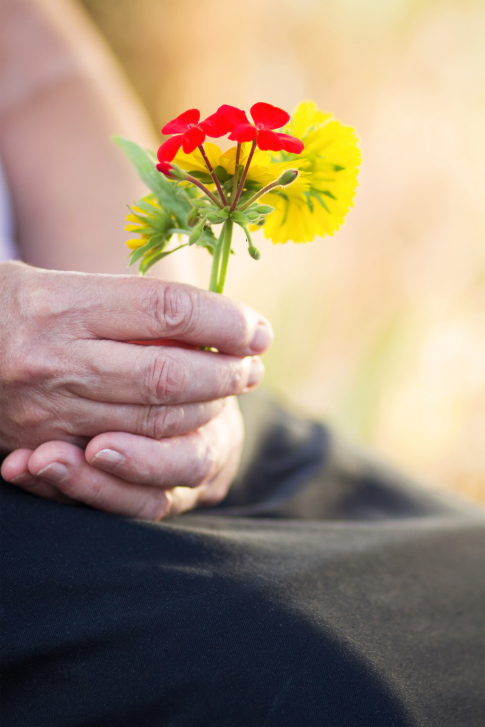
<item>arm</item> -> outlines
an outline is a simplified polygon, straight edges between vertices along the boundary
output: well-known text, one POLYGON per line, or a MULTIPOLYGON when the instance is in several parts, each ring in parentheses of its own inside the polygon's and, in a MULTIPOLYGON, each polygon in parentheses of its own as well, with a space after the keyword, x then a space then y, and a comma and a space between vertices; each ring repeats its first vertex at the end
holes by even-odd
MULTIPOLYGON (((33 265, 52 269, 107 273, 127 273, 127 250, 123 243, 123 224, 127 205, 147 192, 110 137, 115 133, 125 135, 148 147, 155 148, 156 142, 149 122, 96 31, 79 6, 67 0, 3 0, 0 9, 0 45, 3 49, 0 73, 0 154, 14 202, 19 246, 22 259, 33 265)), ((180 279, 182 269, 185 282, 197 283, 196 273, 182 252, 164 262, 158 269, 163 278, 180 279)))
MULTIPOLYGON (((173 321, 143 330, 144 314, 150 318, 167 303, 166 286, 159 281, 39 270, 18 264, 0 263, 0 301, 7 314, 0 322, 0 451, 11 452, 2 465, 2 477, 39 496, 56 499, 68 497, 114 513, 155 519, 204 503, 213 503, 223 497, 235 473, 242 442, 242 421, 233 395, 254 386, 263 374, 259 363, 251 379, 249 356, 267 349, 271 339, 270 327, 261 317, 217 296, 205 296, 196 321, 192 320, 195 291, 179 284, 170 289, 176 300, 190 301, 180 323, 193 321, 191 331, 174 333, 173 321), (185 339, 189 343, 217 348, 230 356, 174 348, 148 349, 119 341, 159 337, 185 339), (264 342, 248 348, 248 331, 264 330, 264 342), (202 335, 208 321, 216 321, 222 305, 226 308, 210 336, 202 335), (105 321, 104 329, 94 334, 86 317, 105 321), (119 454, 117 462, 106 460, 106 450, 119 454), (171 396, 166 401, 164 381, 170 385, 171 396), (120 333, 120 320, 132 326, 120 333)), ((38 267, 101 273, 128 273, 122 235, 125 205, 146 192, 109 137, 117 132, 154 147, 148 123, 123 83, 107 52, 79 8, 66 0, 3 0, 0 9, 0 43, 5 50, 0 75, 0 151, 14 201, 22 259, 38 267)), ((188 258, 179 253, 158 268, 165 279, 181 280, 197 282, 188 258)))

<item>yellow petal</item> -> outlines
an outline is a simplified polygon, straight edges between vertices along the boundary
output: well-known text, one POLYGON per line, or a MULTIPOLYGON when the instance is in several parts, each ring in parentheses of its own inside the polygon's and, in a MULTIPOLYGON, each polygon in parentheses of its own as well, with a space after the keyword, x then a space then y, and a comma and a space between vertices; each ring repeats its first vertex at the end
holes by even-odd
POLYGON ((128 248, 133 249, 137 249, 143 246, 147 240, 143 238, 138 238, 134 239, 127 240, 125 244, 128 248))

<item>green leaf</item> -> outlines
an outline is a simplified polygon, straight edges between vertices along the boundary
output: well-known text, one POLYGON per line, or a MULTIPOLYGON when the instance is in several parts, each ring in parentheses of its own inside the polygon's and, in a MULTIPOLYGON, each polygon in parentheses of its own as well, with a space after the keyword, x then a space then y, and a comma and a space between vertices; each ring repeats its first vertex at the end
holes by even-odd
POLYGON ((307 191, 305 191, 304 194, 305 197, 309 206, 311 213, 315 212, 314 211, 314 207, 313 202, 311 198, 311 192, 307 191))
POLYGON ((161 234, 157 234, 152 236, 147 243, 139 248, 133 250, 130 254, 130 261, 129 265, 131 266, 147 253, 148 253, 153 249, 163 247, 167 244, 168 240, 161 234))
MULTIPOLYGON (((150 194, 149 196, 142 198, 134 203, 134 206, 144 211, 148 215, 154 215, 157 211, 155 207, 147 201, 147 197, 153 197, 150 194)), ((130 209, 133 214, 139 216, 139 215, 130 205, 130 209)))
POLYGON ((328 212, 329 212, 329 208, 328 207, 322 199, 319 193, 313 190, 311 192, 312 196, 316 198, 320 205, 328 212))
POLYGON ((184 243, 176 248, 166 251, 155 254, 146 259, 141 263, 139 268, 140 272, 144 275, 152 266, 162 259, 184 247, 186 247, 188 243, 184 243))
POLYGON ((210 208, 215 210, 219 209, 218 208, 212 205, 207 198, 194 198, 196 199, 191 199, 191 203, 193 207, 200 209, 206 209, 210 208))
POLYGON ((249 210, 257 212, 261 215, 265 215, 269 214, 274 211, 275 208, 269 205, 253 205, 249 210))
POLYGON ((214 234, 210 227, 206 227, 202 235, 196 243, 195 242, 196 246, 206 248, 212 255, 214 250, 217 243, 217 239, 214 234))
POLYGON ((150 235, 155 234, 160 231, 154 227, 150 225, 147 225, 143 227, 141 226, 137 228, 138 229, 131 231, 139 234, 143 234, 150 235))
POLYGON ((244 188, 251 191, 257 191, 261 189, 261 184, 253 180, 249 180, 247 178, 244 184, 244 188))
POLYGON ((134 142, 116 135, 113 140, 123 151, 136 170, 141 179, 146 185, 155 195, 161 206, 169 213, 175 217, 180 225, 184 225, 188 213, 190 209, 190 205, 186 195, 182 190, 178 189, 175 183, 170 181, 156 169, 155 165, 147 152, 134 142))
POLYGON ((231 215, 231 219, 238 224, 244 227, 248 226, 249 220, 248 216, 244 213, 240 211, 234 211, 231 215))
POLYGON ((233 179, 232 178, 224 167, 220 165, 219 165, 214 168, 214 171, 219 181, 223 184, 228 181, 233 179))
POLYGON ((226 221, 228 217, 228 213, 223 210, 218 211, 208 211, 205 215, 206 219, 210 221, 213 224, 221 224, 226 221))
POLYGON ((199 171, 198 170, 188 171, 187 173, 200 181, 204 184, 212 184, 214 183, 212 178, 208 173, 199 171))
POLYGON ((205 220, 203 220, 193 228, 190 234, 189 239, 189 245, 195 244, 197 241, 201 236, 203 232, 205 223, 205 220))
POLYGON ((193 208, 189 213, 187 217, 187 224, 189 227, 193 227, 200 222, 200 215, 198 209, 193 208))

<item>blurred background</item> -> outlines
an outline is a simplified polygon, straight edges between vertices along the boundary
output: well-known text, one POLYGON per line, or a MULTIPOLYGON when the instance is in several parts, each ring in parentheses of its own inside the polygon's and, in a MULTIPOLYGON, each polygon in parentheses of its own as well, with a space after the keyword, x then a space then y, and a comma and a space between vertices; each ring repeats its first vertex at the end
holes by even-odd
MULTIPOLYGON (((371 447, 399 468, 432 486, 454 490, 476 500, 485 501, 485 3, 481 0, 249 0, 81 0, 83 5, 111 46, 148 111, 156 129, 189 107, 199 107, 203 118, 224 102, 245 108, 263 100, 290 110, 301 100, 310 99, 359 132, 364 159, 355 205, 340 233, 310 243, 277 245, 259 238, 262 261, 252 261, 240 239, 228 273, 227 294, 250 304, 268 317, 275 327, 275 344, 265 359, 267 384, 294 407, 328 421, 347 437, 371 447)), ((208 280, 209 264, 205 251, 197 251, 208 280)))

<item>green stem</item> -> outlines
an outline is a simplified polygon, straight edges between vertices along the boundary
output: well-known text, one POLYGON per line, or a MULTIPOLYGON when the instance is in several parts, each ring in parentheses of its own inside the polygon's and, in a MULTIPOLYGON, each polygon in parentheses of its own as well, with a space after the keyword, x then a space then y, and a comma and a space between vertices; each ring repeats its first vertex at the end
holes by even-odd
POLYGON ((219 195, 224 206, 228 204, 222 188, 218 178, 214 171, 206 154, 203 145, 200 145, 198 148, 201 153, 210 175, 212 178, 217 188, 219 195))
POLYGON ((222 294, 223 292, 226 276, 228 263, 231 251, 233 227, 233 221, 229 219, 224 223, 223 229, 224 233, 223 241, 223 249, 221 265, 218 284, 217 285, 217 292, 222 294))
POLYGON ((257 141, 255 138, 252 143, 252 146, 239 184, 236 195, 233 200, 231 206, 231 212, 235 210, 238 201, 241 195, 248 172, 254 153, 256 149, 257 141))
POLYGON ((237 192, 238 180, 238 168, 240 157, 241 145, 238 141, 237 146, 234 175, 233 178, 232 199, 233 201, 237 192))
POLYGON ((184 181, 187 181, 196 186, 207 196, 211 199, 212 202, 221 209, 225 206, 212 193, 204 184, 192 176, 188 174, 185 177, 184 181))
POLYGON ((222 229, 218 240, 213 253, 213 257, 209 290, 213 292, 218 292, 218 287, 219 267, 220 257, 225 235, 225 224, 222 229))
POLYGON ((278 186, 282 186, 278 180, 269 184, 253 195, 254 196, 241 207, 239 208, 241 212, 245 210, 249 207, 259 198, 265 194, 278 186))

